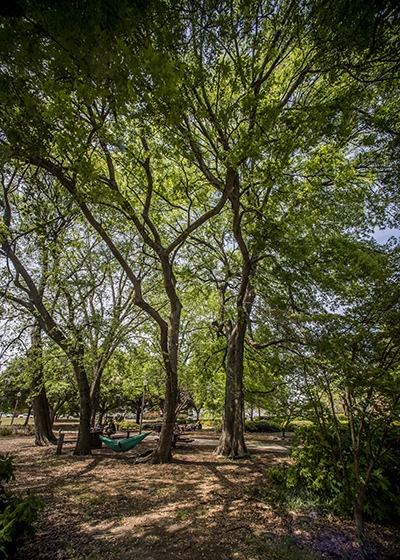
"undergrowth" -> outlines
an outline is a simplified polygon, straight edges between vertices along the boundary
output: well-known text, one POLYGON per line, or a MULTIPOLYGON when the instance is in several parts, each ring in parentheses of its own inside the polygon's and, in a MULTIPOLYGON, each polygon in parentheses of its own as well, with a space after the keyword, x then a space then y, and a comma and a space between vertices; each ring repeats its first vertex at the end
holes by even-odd
POLYGON ((25 536, 32 536, 34 532, 33 523, 37 516, 38 509, 45 505, 36 499, 32 491, 27 496, 25 499, 21 495, 16 497, 6 490, 4 485, 14 478, 14 473, 15 467, 12 462, 13 457, 8 455, 0 455, 0 557, 6 559, 11 558, 20 543, 25 536))
POLYGON ((298 546, 294 537, 290 535, 287 535, 276 541, 266 541, 261 538, 249 542, 258 554, 265 554, 268 560, 320 560, 321 556, 320 554, 302 546, 298 546))

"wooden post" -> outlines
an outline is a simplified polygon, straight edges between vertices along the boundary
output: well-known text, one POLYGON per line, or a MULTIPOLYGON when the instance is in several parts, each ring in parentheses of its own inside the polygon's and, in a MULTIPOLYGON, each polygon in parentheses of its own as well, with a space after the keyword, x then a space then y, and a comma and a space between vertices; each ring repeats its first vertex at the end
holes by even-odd
POLYGON ((60 432, 59 434, 58 443, 56 454, 59 455, 61 454, 64 438, 64 434, 60 432))

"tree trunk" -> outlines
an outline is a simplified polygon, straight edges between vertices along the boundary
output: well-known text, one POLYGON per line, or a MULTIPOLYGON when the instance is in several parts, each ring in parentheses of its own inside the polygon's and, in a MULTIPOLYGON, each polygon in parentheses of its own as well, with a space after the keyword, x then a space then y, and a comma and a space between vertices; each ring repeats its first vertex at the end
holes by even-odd
POLYGON ((94 428, 97 411, 98 413, 100 398, 100 390, 101 372, 95 370, 94 375, 94 381, 93 381, 90 393, 91 407, 91 415, 90 424, 92 428, 94 428))
MULTIPOLYGON (((167 331, 162 328, 161 335, 161 344, 166 372, 166 387, 162 426, 159 441, 156 449, 152 455, 151 462, 154 464, 171 462, 172 458, 172 451, 171 451, 176 414, 176 407, 178 395, 178 376, 177 372, 178 364, 178 355, 179 333, 181 313, 182 307, 173 287, 169 294, 171 305, 169 343, 167 345, 167 331)), ((171 268, 168 280, 172 285, 175 282, 171 268)))
POLYGON ((49 412, 49 406, 45 389, 43 377, 42 345, 41 338, 41 330, 36 320, 31 332, 31 339, 32 345, 28 355, 29 363, 29 368, 31 371, 30 391, 32 399, 32 404, 35 426, 35 446, 45 446, 51 444, 56 444, 57 440, 52 430, 52 424, 49 412))
POLYGON ((163 414, 163 419, 160 437, 157 447, 153 454, 151 461, 153 464, 164 463, 170 463, 172 459, 172 443, 175 420, 175 410, 178 392, 178 385, 176 372, 171 372, 167 375, 165 399, 163 414))
POLYGON ((228 456, 233 458, 245 456, 246 451, 246 447, 244 439, 244 427, 243 423, 244 413, 243 378, 243 365, 244 337, 246 329, 246 325, 238 321, 233 330, 230 322, 226 325, 227 351, 225 401, 223 426, 221 435, 218 446, 215 451, 216 455, 228 456))
POLYGON ((358 539, 362 539, 364 532, 364 524, 363 513, 365 498, 365 486, 363 487, 362 483, 358 483, 357 486, 356 496, 352 497, 351 501, 353 508, 354 517, 356 529, 356 534, 358 539))
POLYGON ((49 404, 49 414, 51 425, 52 426, 53 426, 56 415, 56 411, 55 407, 49 404))
POLYGON ((362 498, 358 497, 356 502, 354 503, 353 504, 353 508, 356 530, 357 538, 360 539, 363 537, 364 530, 363 517, 363 504, 364 500, 362 498))
POLYGON ((251 280, 254 273, 254 260, 250 255, 241 231, 242 210, 240 204, 240 180, 237 171, 230 169, 229 171, 232 187, 229 197, 233 213, 233 233, 242 257, 241 281, 236 300, 236 323, 233 329, 231 320, 224 322, 225 291, 227 287, 227 282, 223 282, 220 289, 221 293, 220 314, 221 324, 225 324, 225 335, 227 343, 225 402, 223 427, 216 454, 234 458, 244 456, 246 452, 246 447, 244 439, 244 397, 243 392, 244 346, 245 336, 254 298, 251 280))
POLYGON ((80 347, 71 359, 76 377, 78 385, 80 404, 80 415, 78 437, 74 451, 74 455, 91 455, 91 442, 90 431, 91 409, 90 389, 86 373, 83 366, 83 348, 80 347))
POLYGON ((26 419, 24 423, 24 427, 27 427, 29 423, 30 416, 32 411, 32 406, 31 406, 28 411, 28 413, 26 419))
POLYGON ((198 408, 194 407, 194 409, 196 413, 196 422, 199 422, 200 420, 200 415, 201 407, 198 408))

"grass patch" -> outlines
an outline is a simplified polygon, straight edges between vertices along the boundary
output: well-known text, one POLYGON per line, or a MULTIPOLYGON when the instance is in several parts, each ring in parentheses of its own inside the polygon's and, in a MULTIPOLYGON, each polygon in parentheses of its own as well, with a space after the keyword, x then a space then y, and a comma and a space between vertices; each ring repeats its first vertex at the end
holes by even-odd
POLYGON ((269 560, 321 560, 321 555, 311 550, 301 546, 296 546, 296 539, 292 536, 288 535, 277 541, 268 540, 267 542, 262 537, 250 543, 258 554, 266 554, 266 558, 269 560))
POLYGON ((187 516, 188 513, 187 510, 181 510, 176 513, 176 518, 178 519, 182 519, 187 516))
POLYGON ((171 485, 169 486, 165 486, 160 488, 154 487, 154 494, 158 496, 164 496, 177 491, 177 487, 175 485, 171 485))
POLYGON ((304 487, 289 489, 272 483, 262 487, 254 487, 249 490, 248 495, 266 503, 272 506, 280 506, 284 511, 291 510, 298 512, 312 511, 320 515, 332 515, 336 517, 342 517, 344 513, 343 509, 339 503, 328 496, 324 496, 304 487))
POLYGON ((104 503, 104 498, 100 496, 93 496, 85 494, 83 496, 82 494, 79 498, 80 501, 85 501, 91 504, 92 505, 100 505, 104 503))

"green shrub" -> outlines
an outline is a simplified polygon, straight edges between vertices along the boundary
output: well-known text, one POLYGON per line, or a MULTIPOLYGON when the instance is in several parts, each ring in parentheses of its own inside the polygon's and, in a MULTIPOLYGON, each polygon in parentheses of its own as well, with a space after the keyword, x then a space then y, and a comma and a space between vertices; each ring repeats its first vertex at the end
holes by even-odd
MULTIPOLYGON (((339 513, 351 513, 351 506, 336 474, 330 447, 316 426, 312 425, 306 425, 297 428, 294 443, 300 444, 291 451, 291 456, 295 459, 295 463, 291 465, 287 464, 280 469, 270 469, 269 475, 276 483, 284 486, 289 490, 303 491, 308 490, 315 494, 316 499, 322 499, 330 503, 332 509, 339 513)), ((389 432, 385 446, 392 442, 393 446, 389 450, 379 461, 371 477, 366 489, 364 511, 365 517, 373 521, 393 521, 400 518, 400 448, 398 428, 394 426, 389 432)), ((340 423, 340 428, 343 450, 349 477, 354 477, 353 486, 355 486, 354 469, 354 460, 351 443, 351 437, 348 423, 340 423)), ((379 446, 379 431, 370 433, 370 442, 366 442, 362 449, 361 466, 365 472, 370 461, 369 450, 379 446)), ((339 455, 338 443, 332 426, 331 444, 337 456, 339 455)), ((338 465, 341 475, 344 475, 342 466, 338 465)))
POLYGON ((206 420, 201 420, 201 423, 203 427, 210 427, 215 428, 218 432, 218 430, 222 430, 223 420, 221 419, 204 419, 206 420))
POLYGON ((249 421, 249 420, 245 422, 245 431, 252 432, 273 433, 281 431, 280 427, 272 423, 263 420, 257 421, 249 421))
MULTIPOLYGON (((127 421, 129 422, 124 421, 123 423, 119 424, 119 430, 122 431, 135 431, 139 430, 139 424, 133 421, 127 421)), ((146 426, 148 425, 146 422, 146 426)))
POLYGON ((0 437, 7 437, 13 434, 13 430, 12 427, 1 427, 0 430, 0 437))
POLYGON ((280 431, 284 430, 283 429, 283 426, 285 426, 285 432, 295 432, 296 428, 297 427, 295 423, 291 422, 286 426, 284 421, 280 426, 280 431))
POLYGON ((143 424, 142 425, 142 429, 146 431, 146 430, 151 429, 153 430, 155 427, 162 424, 162 421, 160 420, 158 421, 147 421, 143 424))
POLYGON ((0 437, 19 436, 29 436, 35 434, 35 429, 34 425, 23 426, 21 425, 6 425, 0 427, 0 437))
POLYGON ((8 455, 4 456, 0 455, 0 552, 3 558, 11 558, 22 539, 26 536, 32 536, 34 532, 33 523, 37 516, 38 509, 45 505, 36 499, 32 491, 25 499, 21 496, 17 497, 13 497, 10 492, 6 492, 5 484, 14 478, 14 472, 15 468, 12 462, 13 457, 8 455))

